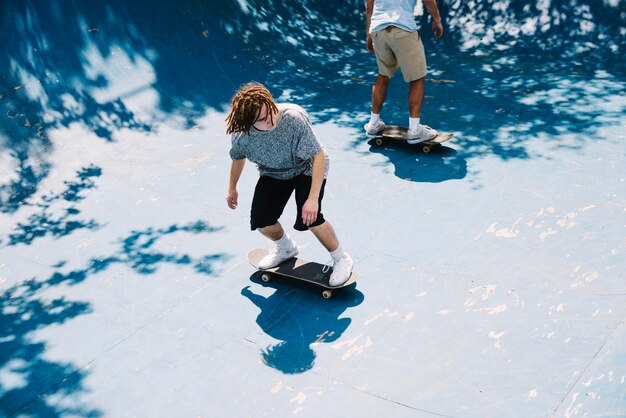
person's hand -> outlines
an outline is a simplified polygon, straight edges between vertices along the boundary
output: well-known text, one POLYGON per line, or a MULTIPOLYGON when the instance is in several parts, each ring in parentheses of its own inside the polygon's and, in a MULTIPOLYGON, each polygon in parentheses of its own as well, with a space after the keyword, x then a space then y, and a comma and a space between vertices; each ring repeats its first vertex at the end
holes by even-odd
POLYGON ((368 33, 367 35, 366 42, 366 47, 369 52, 374 53, 374 49, 372 35, 368 33))
POLYGON ((443 26, 441 22, 441 20, 433 20, 432 25, 432 31, 434 34, 435 41, 441 38, 443 34, 443 26))
POLYGON ((317 199, 313 199, 309 198, 303 206, 302 211, 302 217, 303 223, 307 226, 313 224, 316 220, 318 215, 319 205, 317 199))
POLYGON ((227 203, 228 207, 232 209, 236 209, 238 204, 238 194, 237 190, 232 189, 234 190, 228 190, 226 198, 227 203))

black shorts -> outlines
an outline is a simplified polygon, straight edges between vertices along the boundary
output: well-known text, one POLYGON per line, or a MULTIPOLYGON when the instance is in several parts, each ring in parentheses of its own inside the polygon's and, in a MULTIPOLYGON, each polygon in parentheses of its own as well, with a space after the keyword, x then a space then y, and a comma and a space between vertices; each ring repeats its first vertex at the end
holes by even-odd
POLYGON ((310 191, 312 180, 311 176, 301 174, 291 179, 285 180, 281 180, 266 176, 261 176, 257 183, 252 203, 251 214, 251 229, 253 230, 273 225, 277 223, 294 189, 297 208, 297 216, 293 228, 299 231, 305 231, 310 227, 319 226, 325 222, 322 212, 322 202, 326 180, 324 179, 321 188, 318 202, 319 206, 317 218, 313 224, 306 226, 302 220, 302 208, 308 197, 310 191))

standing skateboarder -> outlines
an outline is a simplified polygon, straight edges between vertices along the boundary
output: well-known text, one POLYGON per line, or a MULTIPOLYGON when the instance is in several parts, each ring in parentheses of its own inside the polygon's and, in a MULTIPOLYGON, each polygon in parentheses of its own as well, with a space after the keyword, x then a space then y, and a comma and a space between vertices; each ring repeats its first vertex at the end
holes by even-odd
POLYGON ((233 98, 231 111, 227 118, 227 133, 232 135, 230 180, 226 200, 229 207, 234 210, 238 204, 237 184, 247 159, 256 164, 260 174, 253 197, 251 212, 251 230, 257 229, 266 237, 273 241, 275 245, 268 255, 258 263, 261 269, 271 268, 298 254, 296 243, 287 235, 278 221, 291 195, 294 191, 298 214, 293 228, 299 231, 310 230, 330 253, 333 261, 333 270, 329 282, 331 286, 338 286, 346 282, 350 276, 353 265, 352 259, 341 247, 332 226, 324 218, 321 212, 321 205, 326 181, 328 155, 312 130, 307 112, 299 106, 291 104, 276 104, 268 90, 260 83, 249 83, 240 88, 233 98))
MULTIPOLYGON (((427 71, 424 49, 414 16, 414 11, 417 0, 366 0, 366 48, 375 54, 379 73, 372 88, 371 120, 364 126, 367 136, 375 136, 381 133, 385 126, 384 122, 379 118, 386 95, 389 81, 399 67, 402 72, 404 81, 410 83, 408 100, 409 110, 409 129, 407 133, 407 142, 412 144, 430 140, 437 136, 437 131, 421 123, 420 118, 424 93, 424 81, 427 71)), ((443 28, 436 0, 423 0, 426 7, 433 20, 431 27, 437 41, 443 34, 443 28)))

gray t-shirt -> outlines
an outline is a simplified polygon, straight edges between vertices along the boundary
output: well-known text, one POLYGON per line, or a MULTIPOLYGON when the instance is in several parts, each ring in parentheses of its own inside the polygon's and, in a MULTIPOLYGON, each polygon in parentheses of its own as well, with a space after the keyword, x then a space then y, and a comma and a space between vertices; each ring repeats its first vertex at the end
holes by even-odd
POLYGON ((326 169, 325 178, 328 171, 328 155, 313 131, 308 114, 302 107, 292 104, 277 104, 279 111, 278 120, 273 130, 262 131, 253 127, 248 134, 242 133, 234 133, 231 138, 232 144, 230 155, 231 159, 238 160, 246 158, 257 165, 260 175, 283 180, 290 179, 302 174, 312 175, 312 158, 322 150, 326 158, 326 169))

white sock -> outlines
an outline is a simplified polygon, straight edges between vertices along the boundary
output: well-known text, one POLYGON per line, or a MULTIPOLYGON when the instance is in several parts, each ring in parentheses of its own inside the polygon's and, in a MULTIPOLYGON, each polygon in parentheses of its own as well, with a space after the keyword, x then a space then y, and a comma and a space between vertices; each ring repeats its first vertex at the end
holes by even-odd
POLYGON ((279 248, 286 249, 291 247, 292 245, 292 241, 288 234, 284 233, 284 234, 279 240, 275 241, 276 246, 279 248))
POLYGON ((413 130, 412 131, 416 130, 420 123, 420 119, 419 117, 417 118, 409 118, 409 130, 413 130))
POLYGON ((330 253, 331 257, 336 261, 340 259, 345 253, 341 246, 340 245, 337 249, 331 252, 330 253))
POLYGON ((370 122, 371 125, 373 125, 379 122, 380 120, 380 114, 371 113, 370 122))

